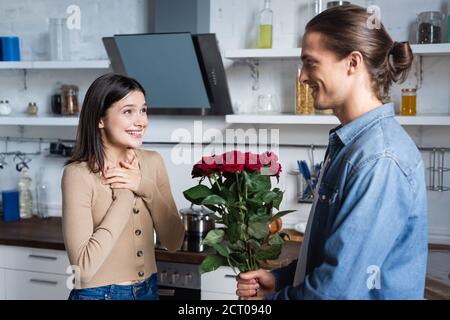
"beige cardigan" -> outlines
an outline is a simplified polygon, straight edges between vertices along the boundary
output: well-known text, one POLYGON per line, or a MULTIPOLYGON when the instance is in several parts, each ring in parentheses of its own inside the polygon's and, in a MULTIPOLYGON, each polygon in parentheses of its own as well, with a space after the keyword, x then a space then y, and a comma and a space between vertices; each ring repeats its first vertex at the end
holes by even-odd
POLYGON ((113 190, 107 185, 103 185, 100 174, 91 173, 86 163, 73 163, 65 167, 62 180, 63 210, 63 231, 65 247, 71 264, 78 267, 80 275, 76 288, 88 288, 145 279, 156 272, 156 266, 154 248, 154 228, 162 245, 173 251, 179 248, 184 238, 184 228, 173 199, 164 163, 160 155, 153 151, 135 150, 142 175, 141 183, 136 194, 126 188, 113 190))

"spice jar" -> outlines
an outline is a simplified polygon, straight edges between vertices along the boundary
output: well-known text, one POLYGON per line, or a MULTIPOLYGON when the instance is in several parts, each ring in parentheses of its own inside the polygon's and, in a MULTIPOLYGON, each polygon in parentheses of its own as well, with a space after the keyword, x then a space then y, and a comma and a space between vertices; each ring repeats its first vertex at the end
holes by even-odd
POLYGON ((76 115, 79 113, 78 94, 78 88, 77 86, 69 85, 64 85, 61 87, 62 97, 62 114, 65 115, 76 115))
POLYGON ((300 74, 301 70, 298 71, 296 90, 296 114, 313 114, 314 112, 314 100, 312 94, 312 90, 310 86, 301 82, 300 79, 300 74))
POLYGON ((423 12, 419 14, 417 19, 418 25, 417 43, 421 44, 428 44, 441 43, 442 39, 442 30, 443 30, 442 26, 443 14, 438 11, 431 11, 427 12, 423 12))
POLYGON ((402 89, 402 98, 401 115, 409 116, 413 116, 416 115, 416 89, 414 88, 409 88, 407 89, 402 89))

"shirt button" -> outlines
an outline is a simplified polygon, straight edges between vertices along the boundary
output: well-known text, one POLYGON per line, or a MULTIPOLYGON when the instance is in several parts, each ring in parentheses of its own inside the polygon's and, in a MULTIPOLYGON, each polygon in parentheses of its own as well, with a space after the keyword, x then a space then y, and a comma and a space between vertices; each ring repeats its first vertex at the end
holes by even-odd
POLYGON ((137 253, 138 258, 139 257, 142 257, 143 255, 143 251, 139 250, 137 253))
POLYGON ((133 213, 135 214, 139 213, 139 209, 135 208, 133 208, 133 213))
POLYGON ((321 198, 322 200, 326 200, 327 198, 327 196, 326 195, 322 195, 321 198))
POLYGON ((117 198, 118 197, 114 195, 112 198, 114 202, 117 198))
POLYGON ((141 229, 140 231, 139 229, 135 231, 135 235, 138 236, 140 236, 142 232, 141 233, 141 229))
POLYGON ((138 276, 141 277, 145 276, 144 275, 144 272, 140 271, 139 273, 138 271, 138 276))

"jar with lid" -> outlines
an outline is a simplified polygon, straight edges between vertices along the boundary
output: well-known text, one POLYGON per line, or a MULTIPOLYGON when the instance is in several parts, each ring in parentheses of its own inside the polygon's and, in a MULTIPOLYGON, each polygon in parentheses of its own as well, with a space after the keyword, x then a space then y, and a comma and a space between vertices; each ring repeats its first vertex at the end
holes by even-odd
POLYGON ((300 77, 301 69, 299 69, 298 72, 296 84, 296 114, 305 115, 314 114, 314 99, 312 95, 312 90, 310 86, 301 82, 300 77))
POLYGON ((418 91, 414 88, 404 88, 406 89, 402 89, 402 100, 401 111, 401 115, 409 116, 413 116, 416 115, 416 91, 418 91))
POLYGON ((65 115, 76 115, 79 113, 78 94, 78 87, 73 85, 64 85, 61 87, 62 97, 62 114, 65 115))
POLYGON ((12 109, 10 105, 8 100, 5 101, 1 100, 0 103, 0 116, 6 116, 11 114, 12 113, 12 109))
POLYGON ((443 18, 443 14, 438 11, 429 11, 427 12, 423 12, 418 15, 417 22, 418 26, 417 39, 417 43, 422 44, 428 44, 441 43, 442 39, 442 32, 443 28, 442 24, 443 18))
POLYGON ((331 1, 327 3, 327 9, 330 8, 338 6, 347 5, 352 4, 348 1, 331 1))

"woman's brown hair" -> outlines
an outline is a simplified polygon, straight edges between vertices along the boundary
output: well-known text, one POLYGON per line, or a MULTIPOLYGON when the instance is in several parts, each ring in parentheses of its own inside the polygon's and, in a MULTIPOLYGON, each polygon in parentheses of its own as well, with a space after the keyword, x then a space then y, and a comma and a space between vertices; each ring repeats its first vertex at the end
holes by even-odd
POLYGON ((372 80, 372 87, 378 98, 382 100, 384 96, 388 95, 391 86, 393 82, 403 82, 407 76, 413 60, 413 56, 411 48, 408 42, 394 42, 381 22, 375 26, 368 26, 368 22, 371 16, 366 9, 355 5, 344 5, 331 8, 324 11, 312 19, 306 26, 306 33, 317 32, 321 34, 323 38, 325 49, 335 53, 339 60, 347 57, 351 52, 356 51, 360 52, 364 58, 365 64, 372 80))
POLYGON ((145 95, 145 90, 136 80, 122 75, 110 73, 100 77, 93 82, 87 91, 83 104, 80 116, 73 156, 66 163, 66 165, 75 162, 87 162, 88 168, 95 173, 103 171, 105 155, 101 132, 99 125, 100 120, 106 116, 107 111, 115 102, 119 101, 133 91, 140 91, 145 95))

